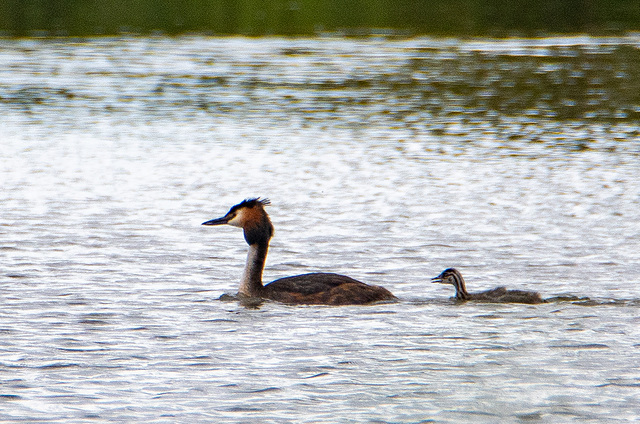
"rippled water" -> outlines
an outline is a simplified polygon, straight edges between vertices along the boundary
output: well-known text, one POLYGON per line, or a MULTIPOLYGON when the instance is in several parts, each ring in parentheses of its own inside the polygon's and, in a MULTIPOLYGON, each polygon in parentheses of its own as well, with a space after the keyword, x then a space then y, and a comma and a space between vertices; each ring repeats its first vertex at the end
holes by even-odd
POLYGON ((250 39, 185 37, 70 40, 0 40, 0 197, 1 203, 0 420, 7 422, 425 422, 635 422, 640 416, 640 268, 640 148, 638 126, 638 39, 444 40, 250 39), (265 274, 266 280, 309 271, 334 271, 389 288, 401 302, 362 307, 306 307, 266 303, 255 309, 217 299, 236 290, 247 248, 238 229, 201 227, 201 222, 224 214, 230 206, 249 196, 269 196, 275 232, 265 274), (500 285, 540 291, 545 298, 570 294, 591 300, 533 305, 457 304, 449 300, 454 288, 431 284, 429 279, 450 265, 461 269, 471 292, 500 285))

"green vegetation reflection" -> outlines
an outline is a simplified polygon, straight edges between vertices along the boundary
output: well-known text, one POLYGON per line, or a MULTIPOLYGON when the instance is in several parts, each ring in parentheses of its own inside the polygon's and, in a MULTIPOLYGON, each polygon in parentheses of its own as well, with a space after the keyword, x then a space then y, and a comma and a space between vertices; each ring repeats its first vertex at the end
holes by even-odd
POLYGON ((530 35, 542 33, 624 31, 640 30, 640 3, 636 0, 529 0, 519 1, 497 0, 294 0, 117 0, 5 0, 0 2, 0 30, 8 35, 92 35, 128 32, 146 33, 159 31, 170 34, 201 32, 217 34, 272 35, 307 35, 325 31, 341 31, 353 34, 369 34, 375 28, 414 34, 487 35, 519 34, 530 35))

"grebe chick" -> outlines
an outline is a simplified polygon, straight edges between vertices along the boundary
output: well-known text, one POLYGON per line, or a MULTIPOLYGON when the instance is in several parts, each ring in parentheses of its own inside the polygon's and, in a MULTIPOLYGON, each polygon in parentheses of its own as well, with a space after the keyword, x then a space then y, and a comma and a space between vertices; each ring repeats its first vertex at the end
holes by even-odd
POLYGON ((225 216, 205 222, 201 225, 221 225, 226 224, 244 229, 244 238, 250 247, 238 294, 243 297, 268 299, 291 304, 321 304, 332 305, 365 304, 381 301, 396 300, 395 296, 385 288, 366 284, 346 276, 332 273, 312 273, 282 278, 263 286, 262 276, 270 240, 273 235, 274 228, 263 206, 271 204, 268 199, 251 198, 233 206, 225 216))
POLYGON ((466 289, 465 282, 460 272, 454 268, 448 268, 436 277, 432 278, 432 283, 452 284, 456 289, 456 299, 460 301, 474 300, 483 302, 502 303, 518 303, 535 304, 544 302, 539 293, 531 291, 515 290, 508 290, 504 287, 500 287, 486 291, 477 293, 468 293, 466 289))

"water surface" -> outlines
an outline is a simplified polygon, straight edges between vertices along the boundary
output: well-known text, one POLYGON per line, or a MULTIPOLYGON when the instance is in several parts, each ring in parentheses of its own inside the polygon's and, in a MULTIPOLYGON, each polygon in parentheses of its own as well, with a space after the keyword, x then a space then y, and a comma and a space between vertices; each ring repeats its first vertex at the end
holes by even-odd
POLYGON ((186 37, 67 40, 1 40, 0 45, 0 200, 1 204, 0 419, 9 422, 145 421, 150 422, 633 422, 639 418, 640 192, 637 38, 603 39, 582 37, 534 40, 374 39, 263 39, 186 37), (236 290, 247 250, 240 231, 230 227, 202 228, 202 221, 223 215, 232 205, 251 195, 271 198, 270 214, 276 229, 265 273, 265 280, 311 271, 337 272, 389 288, 401 302, 363 307, 306 307, 266 303, 255 309, 217 299, 236 290), (503 285, 542 292, 544 298, 569 294, 589 297, 591 302, 555 302, 539 305, 457 304, 449 299, 454 289, 429 283, 431 278, 450 265, 463 271, 470 291, 503 285))

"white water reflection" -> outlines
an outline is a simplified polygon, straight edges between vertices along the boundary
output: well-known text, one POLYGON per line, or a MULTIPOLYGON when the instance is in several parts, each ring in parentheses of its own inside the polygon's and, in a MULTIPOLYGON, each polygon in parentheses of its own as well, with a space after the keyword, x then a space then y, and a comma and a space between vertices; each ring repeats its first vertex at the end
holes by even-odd
MULTIPOLYGON (((454 95, 447 78, 466 80, 461 73, 417 87, 402 83, 403 68, 421 51, 437 50, 424 64, 443 70, 449 55, 464 65, 464 52, 495 51, 514 56, 536 55, 505 42, 325 40, 165 38, 73 42, 4 39, 0 53, 1 233, 3 307, 0 312, 1 421, 300 422, 490 422, 635 421, 638 417, 638 307, 640 194, 637 123, 580 118, 562 122, 543 116, 473 109, 474 92, 454 95), (203 228, 199 223, 225 213, 231 205, 248 196, 271 197, 270 213, 276 229, 265 276, 268 280, 306 271, 334 271, 388 287, 402 302, 368 307, 291 307, 270 302, 251 310, 216 298, 236 290, 247 246, 234 228, 203 228), (590 297, 594 302, 523 305, 453 304, 452 288, 429 283, 431 278, 450 265, 462 269, 471 291, 502 285, 539 291, 546 297, 567 294, 590 297), (445 89, 424 98, 428 84, 445 89)), ((589 38, 580 51, 617 51, 618 44, 638 46, 627 38, 614 45, 589 38)), ((565 41, 543 41, 564 49, 565 41)))

